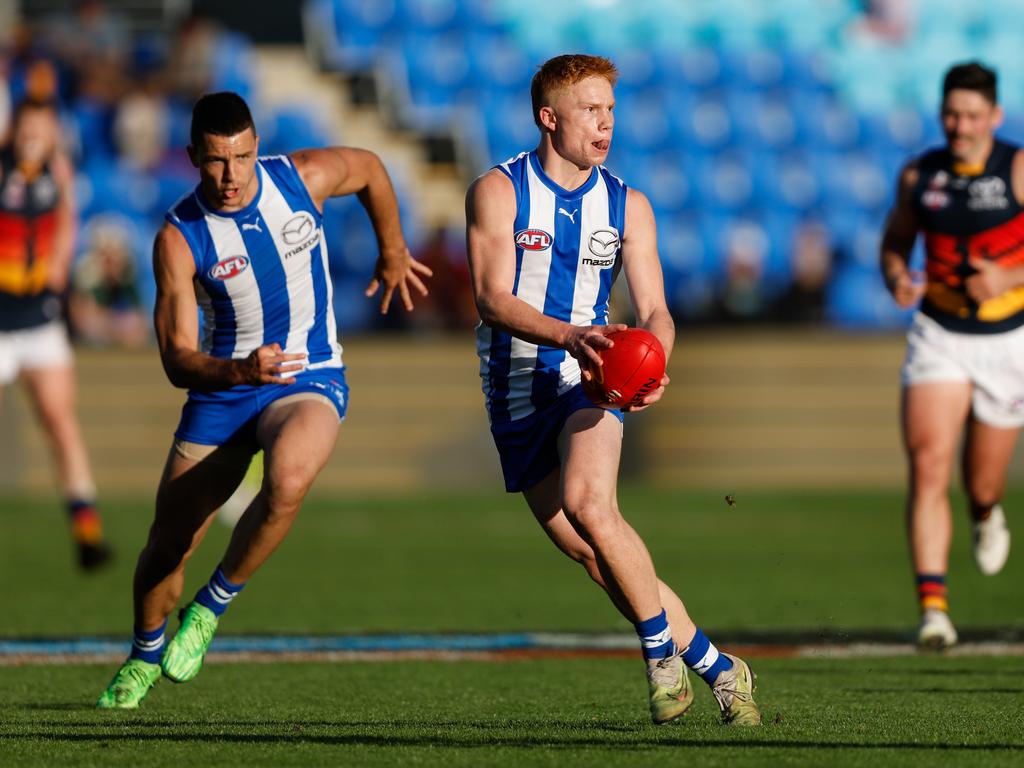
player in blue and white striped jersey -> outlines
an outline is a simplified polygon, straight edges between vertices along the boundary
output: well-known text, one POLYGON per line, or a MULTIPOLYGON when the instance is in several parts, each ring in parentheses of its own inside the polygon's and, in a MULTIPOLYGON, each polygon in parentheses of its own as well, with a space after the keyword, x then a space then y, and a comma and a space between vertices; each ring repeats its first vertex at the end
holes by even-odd
POLYGON ((190 390, 158 490, 154 523, 137 565, 134 582, 135 634, 130 655, 96 705, 102 708, 135 708, 161 674, 181 683, 194 678, 222 614, 247 581, 285 537, 313 481, 330 456, 347 406, 347 388, 333 314, 327 252, 322 229, 322 206, 326 198, 356 193, 369 214, 380 244, 380 254, 367 297, 383 286, 382 311, 386 312, 396 289, 406 309, 412 310, 411 289, 427 294, 422 279, 431 271, 411 258, 403 237, 395 195, 383 165, 373 153, 349 148, 306 149, 287 156, 258 158, 258 139, 247 104, 233 92, 204 95, 194 107, 189 155, 201 178, 198 186, 172 207, 154 245, 154 271, 157 283, 155 321, 162 362, 172 384, 190 390), (239 485, 255 452, 264 451, 264 483, 240 519, 221 563, 185 611, 177 635, 164 647, 164 629, 183 589, 185 563, 203 537, 213 515, 239 485), (196 317, 202 308, 202 330, 196 317))
MULTIPOLYGON (((487 409, 508 492, 522 492, 538 521, 561 551, 582 564, 623 615, 635 625, 647 666, 652 720, 660 724, 679 718, 694 700, 685 667, 695 670, 711 687, 727 724, 758 725, 761 717, 753 698, 753 675, 745 661, 719 651, 693 623, 677 595, 658 578, 644 542, 620 514, 616 497, 623 414, 598 408, 581 391, 581 364, 600 365, 598 350, 613 345, 606 335, 625 326, 607 323, 610 287, 621 268, 626 274, 638 325, 657 335, 667 354, 673 349, 674 325, 666 305, 653 214, 648 199, 603 168, 613 133, 615 66, 605 58, 566 54, 543 63, 531 85, 534 118, 542 134, 537 148, 500 164, 474 182, 467 195, 468 250, 476 301, 481 320, 476 339, 487 409)), ((633 411, 657 404, 669 381, 667 377, 633 411)))

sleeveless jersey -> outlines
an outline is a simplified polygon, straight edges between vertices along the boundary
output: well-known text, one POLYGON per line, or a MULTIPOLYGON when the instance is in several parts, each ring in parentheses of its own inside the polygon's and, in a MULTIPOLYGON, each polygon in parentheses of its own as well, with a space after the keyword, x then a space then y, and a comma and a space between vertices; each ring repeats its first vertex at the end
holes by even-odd
MULTIPOLYGON (((609 293, 621 266, 621 242, 624 230, 627 185, 602 167, 594 167, 588 180, 576 190, 564 190, 545 174, 535 152, 523 153, 497 166, 513 183, 516 200, 515 224, 509 235, 515 242, 515 275, 513 294, 544 314, 580 326, 607 324, 609 293)), ((477 349, 484 392, 491 423, 501 423, 523 418, 545 407, 581 381, 580 364, 564 350, 527 342, 480 323, 477 328, 477 349)))
POLYGON ((1014 195, 1011 178, 1012 162, 1019 147, 997 140, 983 170, 977 175, 963 175, 955 172, 952 158, 946 148, 929 151, 918 159, 919 179, 912 198, 918 221, 924 235, 928 287, 921 311, 951 331, 966 333, 989 333, 1002 332, 1024 325, 1024 287, 1019 287, 979 304, 967 297, 963 281, 976 271, 969 265, 969 259, 990 259, 1005 267, 1014 267, 1024 263, 1024 214, 1014 195))
POLYGON ((255 170, 259 187, 254 200, 237 212, 213 211, 206 204, 198 187, 178 201, 168 212, 165 219, 181 231, 192 253, 196 268, 195 287, 197 301, 202 311, 201 351, 219 358, 243 358, 262 345, 277 342, 286 353, 306 353, 306 370, 342 365, 332 305, 332 286, 329 274, 327 249, 322 230, 322 217, 288 156, 259 157, 255 170))
POLYGON ((0 154, 0 331, 12 331, 35 327, 48 323, 60 314, 60 301, 46 288, 54 242, 57 231, 57 210, 60 192, 48 165, 32 180, 26 179, 16 166, 13 153, 9 150, 0 154))

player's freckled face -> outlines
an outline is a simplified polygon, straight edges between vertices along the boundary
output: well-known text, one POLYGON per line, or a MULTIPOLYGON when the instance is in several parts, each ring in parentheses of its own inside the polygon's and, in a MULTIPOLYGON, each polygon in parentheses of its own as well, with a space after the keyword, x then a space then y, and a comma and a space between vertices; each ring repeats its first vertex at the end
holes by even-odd
POLYGON ((552 143, 558 154, 582 168, 604 164, 608 154, 614 126, 614 111, 615 102, 612 86, 605 78, 594 76, 562 89, 553 96, 551 105, 554 121, 552 143))
POLYGON ((994 133, 1002 121, 1002 110, 978 92, 964 89, 955 89, 950 91, 943 103, 940 117, 950 151, 958 162, 974 164, 983 163, 986 159, 994 133))
POLYGON ((191 160, 199 171, 202 190, 205 198, 216 209, 229 212, 242 209, 254 199, 258 189, 258 182, 255 171, 258 148, 258 138, 251 129, 229 136, 205 134, 201 147, 189 147, 191 160))

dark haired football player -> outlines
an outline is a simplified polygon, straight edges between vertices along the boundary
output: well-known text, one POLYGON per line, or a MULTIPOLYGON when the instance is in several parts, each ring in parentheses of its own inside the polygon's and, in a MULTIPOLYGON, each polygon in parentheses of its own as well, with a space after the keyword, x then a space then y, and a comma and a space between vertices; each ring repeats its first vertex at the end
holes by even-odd
POLYGON ((908 335, 908 348, 902 371, 902 425, 910 479, 907 503, 907 529, 921 612, 918 640, 922 646, 941 648, 957 643, 957 634, 948 614, 946 576, 953 525, 948 490, 962 436, 961 471, 973 525, 975 561, 984 574, 996 574, 1008 557, 1010 537, 1001 503, 1007 472, 1024 414, 1024 159, 1019 148, 994 137, 1004 115, 997 101, 995 72, 973 61, 951 67, 944 78, 940 117, 947 143, 911 160, 900 173, 896 203, 888 219, 881 244, 881 268, 887 286, 901 307, 919 306, 908 335), (924 279, 908 270, 908 259, 918 234, 923 234, 926 258, 924 279))
POLYGON ((386 312, 396 289, 406 309, 412 309, 411 290, 427 293, 421 278, 431 271, 411 258, 402 233, 396 198, 384 167, 374 153, 350 148, 305 149, 289 155, 258 157, 258 137, 246 103, 235 93, 223 92, 203 96, 194 107, 189 155, 199 174, 200 184, 172 207, 154 245, 154 268, 157 284, 155 323, 162 362, 171 384, 190 390, 158 488, 154 523, 137 565, 134 582, 134 636, 131 653, 96 704, 102 708, 135 708, 162 674, 179 683, 197 675, 223 612, 286 536, 313 481, 330 456, 349 402, 333 313, 327 251, 322 229, 322 205, 327 198, 356 193, 368 212, 381 250, 367 296, 384 287, 381 309, 386 312), (201 541, 216 512, 239 485, 255 452, 264 453, 263 487, 239 519, 221 563, 184 612, 178 632, 165 648, 164 631, 183 590, 185 565, 201 541), (197 308, 203 309, 203 327, 197 322, 197 308))

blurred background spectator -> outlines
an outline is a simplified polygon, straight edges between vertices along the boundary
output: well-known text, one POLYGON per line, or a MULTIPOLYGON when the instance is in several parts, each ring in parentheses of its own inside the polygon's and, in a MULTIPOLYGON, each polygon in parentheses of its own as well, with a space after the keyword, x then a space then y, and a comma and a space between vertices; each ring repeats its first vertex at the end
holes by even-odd
POLYGON ((70 322, 76 338, 93 345, 139 346, 149 340, 149 317, 144 308, 137 280, 135 241, 130 223, 114 216, 94 217, 83 236, 86 248, 75 264, 69 301, 70 322))

